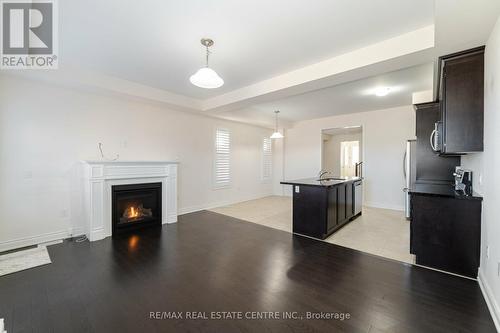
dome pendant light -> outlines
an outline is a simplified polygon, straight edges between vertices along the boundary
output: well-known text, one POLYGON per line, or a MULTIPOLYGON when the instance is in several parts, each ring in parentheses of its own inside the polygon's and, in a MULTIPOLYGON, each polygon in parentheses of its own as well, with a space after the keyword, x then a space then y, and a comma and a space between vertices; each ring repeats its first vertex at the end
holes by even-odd
POLYGON ((281 111, 277 110, 275 112, 274 110, 275 116, 275 132, 269 137, 272 139, 279 139, 285 137, 279 132, 278 127, 278 115, 280 112, 281 111))
POLYGON ((213 40, 206 38, 201 39, 201 44, 206 47, 206 66, 200 69, 194 74, 190 78, 190 82, 194 85, 198 87, 208 89, 212 89, 221 87, 224 83, 224 81, 215 71, 210 68, 208 64, 210 51, 209 52, 209 47, 213 46, 214 42, 213 40))

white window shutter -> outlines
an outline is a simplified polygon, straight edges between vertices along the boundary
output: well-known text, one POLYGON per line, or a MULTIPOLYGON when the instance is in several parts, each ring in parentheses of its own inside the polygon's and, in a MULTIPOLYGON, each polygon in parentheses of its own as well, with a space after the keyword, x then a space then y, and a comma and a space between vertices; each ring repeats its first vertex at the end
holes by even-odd
POLYGON ((265 137, 264 139, 263 137, 262 148, 262 170, 261 175, 262 181, 270 181, 272 177, 272 142, 270 138, 269 137, 265 137))
POLYGON ((230 157, 231 153, 231 139, 229 130, 220 128, 217 128, 216 131, 215 146, 214 181, 214 185, 219 188, 229 186, 231 179, 231 161, 230 157))

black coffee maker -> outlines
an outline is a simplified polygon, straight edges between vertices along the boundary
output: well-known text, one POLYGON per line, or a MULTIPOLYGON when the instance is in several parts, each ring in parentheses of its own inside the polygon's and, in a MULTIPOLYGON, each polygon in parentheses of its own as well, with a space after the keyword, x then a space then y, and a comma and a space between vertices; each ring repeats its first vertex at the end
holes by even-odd
POLYGON ((457 166, 453 175, 454 175, 455 179, 455 190, 458 192, 464 193, 466 195, 472 195, 473 191, 472 186, 472 171, 467 169, 465 169, 461 168, 463 167, 457 166))

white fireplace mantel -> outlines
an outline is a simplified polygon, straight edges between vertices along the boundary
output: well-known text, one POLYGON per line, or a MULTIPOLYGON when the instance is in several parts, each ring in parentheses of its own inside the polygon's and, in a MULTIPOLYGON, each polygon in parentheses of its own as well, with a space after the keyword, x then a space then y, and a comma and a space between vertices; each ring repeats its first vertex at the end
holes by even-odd
POLYGON ((162 223, 173 223, 177 222, 177 172, 178 162, 162 161, 96 161, 88 160, 82 162, 83 167, 84 189, 84 201, 85 233, 90 241, 95 241, 108 237, 112 235, 112 219, 111 202, 112 186, 130 184, 162 182, 162 223))

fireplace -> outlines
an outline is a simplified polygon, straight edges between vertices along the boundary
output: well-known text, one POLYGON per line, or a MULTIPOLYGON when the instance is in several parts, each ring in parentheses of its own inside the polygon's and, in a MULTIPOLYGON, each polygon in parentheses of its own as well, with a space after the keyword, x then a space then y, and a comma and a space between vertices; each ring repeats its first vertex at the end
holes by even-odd
POLYGON ((116 185, 112 186, 112 234, 114 235, 136 229, 149 226, 161 226, 162 222, 162 182, 156 183, 133 184, 121 185, 116 185))

